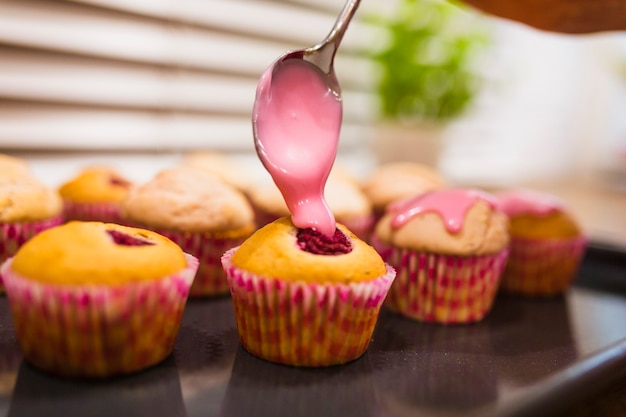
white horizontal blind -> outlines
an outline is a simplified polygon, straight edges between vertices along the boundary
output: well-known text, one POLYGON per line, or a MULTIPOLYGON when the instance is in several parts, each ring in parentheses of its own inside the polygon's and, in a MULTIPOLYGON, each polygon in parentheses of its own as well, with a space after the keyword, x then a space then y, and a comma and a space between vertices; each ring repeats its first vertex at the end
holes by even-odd
MULTIPOLYGON (((309 46, 318 42, 326 35, 343 5, 343 1, 169 0, 2 0, 0 4, 0 149, 4 151, 20 150, 163 151, 205 148, 233 151, 252 150, 250 113, 259 76, 272 61, 287 50, 309 46)), ((362 19, 370 10, 362 5, 345 38, 336 60, 336 70, 344 91, 344 124, 341 141, 342 148, 358 147, 368 135, 368 125, 374 117, 375 99, 371 85, 377 71, 365 54, 385 41, 379 30, 364 23, 362 19)))

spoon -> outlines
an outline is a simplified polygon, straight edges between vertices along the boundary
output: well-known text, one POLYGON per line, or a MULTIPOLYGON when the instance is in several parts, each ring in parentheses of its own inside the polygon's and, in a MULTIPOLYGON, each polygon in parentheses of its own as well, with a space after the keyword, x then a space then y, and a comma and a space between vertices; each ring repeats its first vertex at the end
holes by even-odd
POLYGON ((252 117, 253 133, 257 154, 280 190, 291 213, 294 225, 300 228, 312 228, 328 236, 333 236, 336 226, 334 217, 324 199, 324 187, 336 157, 342 116, 341 89, 333 68, 334 57, 345 32, 361 0, 347 0, 331 31, 321 43, 305 49, 287 52, 277 59, 263 74, 258 84, 252 117))

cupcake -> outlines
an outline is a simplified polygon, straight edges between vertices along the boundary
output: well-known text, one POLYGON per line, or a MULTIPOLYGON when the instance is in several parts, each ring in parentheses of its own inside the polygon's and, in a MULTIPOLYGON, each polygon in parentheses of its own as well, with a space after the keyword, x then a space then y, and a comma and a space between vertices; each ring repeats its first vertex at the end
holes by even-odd
POLYGON ((15 174, 7 175, 3 170, 4 174, 0 174, 0 263, 14 255, 21 245, 39 232, 62 223, 62 202, 56 191, 49 188, 30 175, 15 174))
POLYGON ((359 239, 344 226, 339 223, 333 237, 328 237, 313 230, 296 228, 287 216, 269 224, 257 231, 239 247, 230 250, 223 255, 222 263, 228 277, 239 335, 243 347, 252 354, 269 361, 288 365, 316 367, 346 363, 361 356, 368 347, 381 306, 395 275, 393 269, 385 264, 373 248, 359 239))
POLYGON ((441 189, 392 204, 385 215, 377 225, 372 239, 374 246, 386 261, 396 269, 397 277, 385 304, 392 310, 415 320, 448 324, 480 321, 491 309, 508 253, 508 218, 499 209, 494 197, 481 191, 468 189, 441 189))
POLYGON ((570 285, 577 271, 584 253, 587 240, 577 222, 562 201, 551 195, 530 190, 507 191, 498 196, 502 209, 510 217, 511 253, 502 280, 501 289, 506 292, 526 295, 547 296, 563 293, 570 285))
POLYGON ((444 187, 446 184, 445 180, 433 169, 425 165, 409 162, 396 162, 382 165, 374 170, 362 185, 363 192, 370 201, 377 220, 383 215, 387 206, 391 203, 405 198, 412 197, 437 189, 444 187))
POLYGON ((249 168, 239 163, 233 158, 221 153, 213 151, 196 151, 185 154, 182 158, 181 165, 201 170, 217 176, 222 180, 242 192, 246 193, 255 185, 255 177, 249 168))
POLYGON ((81 171, 78 175, 62 185, 59 189, 59 193, 63 199, 64 205, 64 216, 66 220, 98 221, 120 223, 120 205, 132 183, 111 168, 105 167, 91 167, 81 171))
POLYGON ((212 296, 228 294, 228 284, 219 259, 225 251, 242 243, 255 229, 254 216, 250 206, 243 194, 213 175, 196 169, 180 167, 161 171, 149 182, 131 189, 122 203, 122 215, 125 222, 140 227, 156 231, 168 237, 181 246, 185 252, 192 254, 199 259, 200 264, 198 272, 191 289, 191 296, 212 296))
POLYGON ((19 344, 26 360, 38 368, 60 375, 78 377, 104 377, 135 372, 160 362, 172 352, 189 291, 198 264, 196 259, 186 254, 173 242, 153 232, 111 224, 75 221, 42 232, 21 247, 15 256, 4 263, 1 270, 9 301, 19 344))
MULTIPOLYGON (((371 205, 356 183, 345 177, 331 174, 327 181, 324 194, 327 203, 335 218, 361 239, 367 240, 374 223, 374 218, 371 205)), ((255 216, 258 226, 263 226, 279 218, 290 214, 284 199, 275 183, 267 181, 251 189, 248 196, 255 211, 255 216)))
POLYGON ((26 161, 19 158, 4 154, 0 154, 0 177, 7 177, 11 175, 31 175, 30 169, 26 161))

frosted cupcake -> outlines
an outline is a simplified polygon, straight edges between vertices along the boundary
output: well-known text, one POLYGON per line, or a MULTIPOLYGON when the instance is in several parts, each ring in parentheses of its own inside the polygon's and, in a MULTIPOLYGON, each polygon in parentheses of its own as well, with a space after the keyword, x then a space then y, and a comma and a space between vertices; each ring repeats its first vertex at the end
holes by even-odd
POLYGON ((197 260, 166 238, 150 231, 94 222, 71 222, 40 233, 22 246, 15 256, 4 263, 1 270, 10 304, 18 340, 26 360, 38 368, 60 375, 82 377, 103 377, 134 372, 156 364, 169 355, 173 348, 192 281, 197 268, 197 260))
POLYGON ((21 245, 39 232, 62 223, 62 201, 56 192, 29 175, 16 175, 6 176, 0 175, 0 263, 14 255, 21 245))
MULTIPOLYGON (((331 174, 326 184, 324 195, 328 205, 335 218, 361 239, 367 239, 374 223, 374 218, 371 204, 356 183, 343 176, 331 174)), ((274 183, 268 182, 258 185, 250 190, 249 199, 255 211, 255 216, 258 226, 263 226, 279 218, 290 214, 284 199, 279 190, 274 183)))
POLYGON ((528 190, 518 190, 503 193, 498 196, 502 208, 510 218, 511 252, 502 280, 501 289, 506 292, 529 295, 553 295, 563 293, 570 285, 577 271, 584 253, 587 240, 577 222, 561 200, 549 194, 528 190))
POLYGON ((391 309, 407 317, 421 321, 443 323, 465 323, 479 321, 490 311, 508 254, 508 218, 498 208, 497 202, 493 196, 477 190, 453 189, 442 189, 401 201, 390 206, 387 213, 376 226, 373 243, 385 261, 396 269, 397 277, 385 304, 391 309))
POLYGON ((446 186, 446 181, 433 169, 425 165, 409 162, 396 162, 382 165, 376 168, 362 185, 363 191, 371 203, 377 220, 383 215, 387 206, 393 202, 406 198, 413 197, 446 186))
POLYGON ((168 237, 181 246, 184 251, 193 255, 199 259, 200 266, 191 291, 191 296, 214 296, 228 293, 228 285, 220 261, 222 254, 227 250, 238 245, 254 231, 255 227, 252 209, 243 194, 213 175, 191 168, 174 168, 160 172, 149 182, 131 189, 122 204, 122 213, 124 221, 134 225, 156 231, 168 237))
POLYGON ((345 363, 361 356, 368 347, 382 304, 395 275, 393 269, 386 265, 375 250, 339 224, 332 238, 309 229, 297 229, 286 216, 258 230, 239 247, 230 250, 224 254, 222 261, 230 285, 239 335, 244 348, 254 355, 273 362, 297 366, 326 366, 345 363))
POLYGON ((120 223, 120 203, 125 197, 132 183, 111 168, 105 167, 91 167, 81 171, 78 175, 62 185, 58 190, 64 202, 64 215, 66 220, 98 221, 120 223))

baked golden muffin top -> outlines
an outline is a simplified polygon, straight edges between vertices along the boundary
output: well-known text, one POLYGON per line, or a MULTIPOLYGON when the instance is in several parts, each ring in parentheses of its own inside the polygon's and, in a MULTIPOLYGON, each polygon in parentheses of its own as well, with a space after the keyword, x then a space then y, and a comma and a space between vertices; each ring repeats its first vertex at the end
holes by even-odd
POLYGON ((341 224, 337 224, 338 229, 331 239, 309 229, 299 229, 294 226, 289 217, 283 217, 259 229, 238 248, 231 259, 234 266, 257 275, 291 281, 302 281, 312 283, 347 283, 369 281, 384 275, 387 267, 378 253, 370 246, 359 239, 341 224))
POLYGON ((30 175, 30 169, 26 161, 9 155, 4 154, 0 154, 0 177, 15 175, 30 175))
POLYGON ((59 189, 59 193, 63 199, 78 203, 116 203, 123 200, 132 184, 113 169, 108 167, 91 167, 81 171, 78 175, 62 185, 59 189))
POLYGON ((30 175, 15 175, 17 176, 0 177, 0 222, 24 222, 44 220, 58 216, 62 211, 62 200, 56 191, 46 186, 30 175))
POLYGON ((582 231, 576 220, 566 207, 564 202, 553 195, 531 190, 511 190, 498 194, 498 199, 502 210, 510 217, 510 233, 512 237, 533 239, 556 238, 568 238, 580 236, 582 231))
POLYGON ((500 211, 495 197, 481 191, 468 189, 440 189, 392 204, 386 213, 376 226, 375 233, 380 240, 395 247, 423 252, 462 256, 491 254, 499 252, 509 245, 508 217, 500 211))
MULTIPOLYGON (((347 219, 357 216, 365 216, 372 213, 372 209, 371 204, 355 182, 339 177, 332 176, 328 178, 324 193, 325 199, 332 213, 339 219, 347 219)), ((278 188, 273 182, 267 181, 251 189, 248 196, 253 205, 266 212, 278 216, 286 216, 290 214, 284 199, 278 188)))
POLYGON ((375 169, 369 177, 363 184, 363 191, 376 210, 382 210, 388 205, 393 202, 401 199, 410 197, 446 186, 446 182, 434 169, 422 164, 407 162, 397 162, 382 165, 375 169))
POLYGON ((165 237, 151 231, 97 222, 82 222, 74 221, 41 232, 25 243, 18 251, 13 259, 12 269, 21 276, 43 283, 75 285, 92 284, 114 285, 140 281, 159 279, 183 270, 186 266, 186 258, 181 248, 165 237))
POLYGON ((246 230, 251 232, 254 227, 254 218, 252 208, 243 194, 214 175, 196 169, 185 167, 179 167, 161 171, 151 180, 144 184, 131 189, 121 204, 122 215, 126 218, 147 226, 172 230, 195 232, 234 232, 246 230))
POLYGON ((255 185, 255 178, 251 171, 241 164, 238 164, 236 160, 228 155, 213 151, 196 151, 185 154, 182 158, 181 165, 202 170, 217 176, 225 182, 243 192, 250 190, 255 185))

